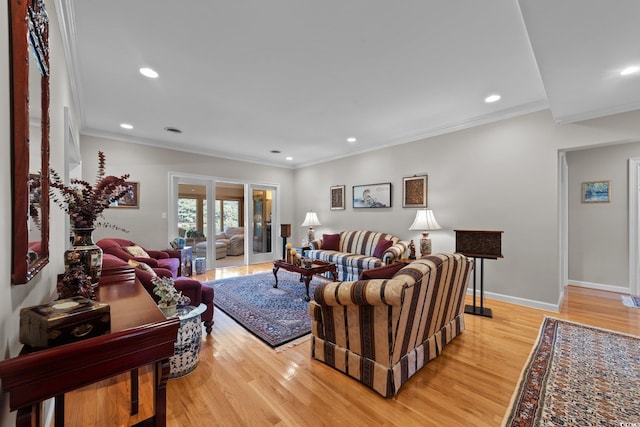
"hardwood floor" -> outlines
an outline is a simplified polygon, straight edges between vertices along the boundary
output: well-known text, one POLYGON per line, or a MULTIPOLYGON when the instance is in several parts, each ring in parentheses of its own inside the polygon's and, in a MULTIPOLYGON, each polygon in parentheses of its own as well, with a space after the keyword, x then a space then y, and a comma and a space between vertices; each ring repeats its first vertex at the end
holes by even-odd
MULTIPOLYGON (((371 426, 499 426, 520 374, 537 336, 543 317, 548 315, 640 336, 640 309, 624 307, 619 294, 568 286, 559 313, 543 311, 489 299, 484 303, 493 310, 494 318, 465 315, 466 331, 447 346, 439 357, 429 363, 406 383, 395 398, 385 399, 349 377, 311 358, 308 341, 283 352, 276 353, 217 309, 212 334, 203 339, 198 368, 188 376, 167 382, 167 426, 331 426, 336 425, 371 426)), ((67 425, 89 425, 106 426, 126 424, 128 416, 128 381, 125 375, 67 395, 67 425)), ((220 270, 196 277, 201 281, 271 270, 272 263, 220 270)), ((141 411, 148 409, 141 401, 141 411)), ((142 394, 142 401, 150 396, 142 394)))

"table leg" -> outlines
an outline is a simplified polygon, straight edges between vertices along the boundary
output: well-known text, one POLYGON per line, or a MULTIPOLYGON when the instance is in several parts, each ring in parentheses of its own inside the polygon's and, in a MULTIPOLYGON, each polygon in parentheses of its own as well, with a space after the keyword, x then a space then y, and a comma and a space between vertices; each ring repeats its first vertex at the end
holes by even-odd
POLYGON ((312 274, 304 276, 303 275, 306 292, 305 301, 310 301, 309 292, 309 288, 310 282, 313 276, 312 274))
POLYGON ((137 414, 139 410, 139 369, 135 368, 130 371, 131 393, 131 405, 130 414, 133 415, 137 414))
POLYGON ((278 278, 277 273, 279 269, 279 267, 274 265, 273 272, 275 279, 275 284, 272 286, 275 288, 277 288, 278 284, 278 278))

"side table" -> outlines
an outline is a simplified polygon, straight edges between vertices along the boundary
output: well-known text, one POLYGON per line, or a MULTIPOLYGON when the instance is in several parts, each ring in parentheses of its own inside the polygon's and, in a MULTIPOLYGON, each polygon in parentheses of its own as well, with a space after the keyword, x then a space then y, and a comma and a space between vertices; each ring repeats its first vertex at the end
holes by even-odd
POLYGON ((174 354, 170 359, 170 370, 169 379, 181 377, 193 371, 197 366, 199 359, 199 353, 202 335, 201 315, 206 309, 206 304, 201 304, 197 307, 188 305, 180 307, 176 310, 176 316, 180 319, 180 323, 174 347, 174 354))
POLYGON ((193 246, 186 246, 181 249, 168 249, 164 251, 172 257, 180 259, 179 276, 191 276, 193 267, 193 246))

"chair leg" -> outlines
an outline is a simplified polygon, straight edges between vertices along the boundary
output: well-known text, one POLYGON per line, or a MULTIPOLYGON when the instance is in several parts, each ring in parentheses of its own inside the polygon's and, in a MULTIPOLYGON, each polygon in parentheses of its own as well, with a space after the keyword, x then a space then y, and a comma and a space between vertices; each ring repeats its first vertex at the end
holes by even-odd
POLYGON ((212 330, 213 322, 214 324, 213 320, 209 320, 211 321, 204 321, 205 328, 206 332, 206 334, 210 334, 212 330))

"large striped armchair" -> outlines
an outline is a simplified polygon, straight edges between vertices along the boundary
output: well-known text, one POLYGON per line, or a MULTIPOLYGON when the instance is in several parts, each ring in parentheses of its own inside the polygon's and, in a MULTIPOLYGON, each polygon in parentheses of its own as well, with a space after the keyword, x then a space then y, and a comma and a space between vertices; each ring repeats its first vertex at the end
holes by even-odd
POLYGON ((388 264, 400 259, 408 249, 409 242, 401 240, 392 234, 363 230, 356 231, 344 231, 339 233, 337 247, 329 248, 323 240, 319 239, 309 242, 310 250, 306 251, 305 255, 310 258, 335 263, 339 280, 356 280, 364 270, 375 268, 388 264), (382 240, 390 242, 391 246, 387 247, 379 254, 375 253, 379 249, 378 245, 382 240))
POLYGON ((403 384, 423 366, 442 352, 443 347, 451 341, 464 330, 464 298, 474 261, 460 254, 437 254, 413 261, 395 274, 392 279, 379 279, 343 282, 332 282, 319 285, 315 288, 314 297, 309 306, 312 323, 311 356, 354 378, 385 397, 394 396, 403 384))

